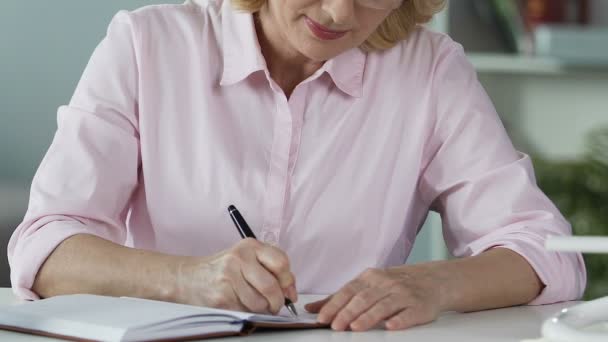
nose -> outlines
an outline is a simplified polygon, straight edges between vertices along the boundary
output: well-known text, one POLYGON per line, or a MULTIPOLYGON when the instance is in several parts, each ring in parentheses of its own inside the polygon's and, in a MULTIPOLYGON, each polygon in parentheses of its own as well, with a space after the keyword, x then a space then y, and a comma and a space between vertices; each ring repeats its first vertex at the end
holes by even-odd
POLYGON ((322 9, 331 16, 333 22, 339 25, 344 26, 349 26, 354 18, 354 13, 355 9, 354 0, 323 0, 322 3, 322 9))

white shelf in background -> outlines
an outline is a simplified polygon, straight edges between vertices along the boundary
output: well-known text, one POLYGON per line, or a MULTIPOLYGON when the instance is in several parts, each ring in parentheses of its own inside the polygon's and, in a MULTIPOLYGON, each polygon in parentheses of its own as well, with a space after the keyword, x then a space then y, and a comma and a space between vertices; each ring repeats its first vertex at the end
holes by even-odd
POLYGON ((573 252, 592 253, 608 253, 608 236, 553 236, 546 239, 545 246, 548 250, 555 251, 573 252))
POLYGON ((491 53, 468 53, 469 59, 479 73, 503 73, 516 74, 539 75, 557 75, 575 72, 599 72, 608 74, 608 65, 572 65, 557 59, 545 57, 524 56, 511 54, 491 53))

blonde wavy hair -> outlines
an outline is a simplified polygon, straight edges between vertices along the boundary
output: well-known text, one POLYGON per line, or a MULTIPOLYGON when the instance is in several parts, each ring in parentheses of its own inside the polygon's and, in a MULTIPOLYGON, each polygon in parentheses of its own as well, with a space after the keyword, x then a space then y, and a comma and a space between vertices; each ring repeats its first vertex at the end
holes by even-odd
MULTIPOLYGON (((362 44, 361 48, 366 51, 385 50, 394 46, 399 42, 406 39, 418 25, 429 22, 435 14, 441 11, 446 4, 446 0, 404 0, 401 7, 391 12, 385 20, 369 38, 362 44)), ((232 0, 232 4, 236 9, 254 13, 258 11, 265 5, 267 0, 232 0)))

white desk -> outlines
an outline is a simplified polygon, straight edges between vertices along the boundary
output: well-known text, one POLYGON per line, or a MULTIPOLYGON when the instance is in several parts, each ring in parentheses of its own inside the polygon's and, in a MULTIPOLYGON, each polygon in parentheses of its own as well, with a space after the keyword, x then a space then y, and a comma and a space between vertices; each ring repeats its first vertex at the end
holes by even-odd
MULTIPOLYGON (((208 340, 207 341, 240 342, 269 341, 285 341, 294 342, 327 341, 338 342, 397 341, 401 342, 416 341, 432 342, 437 341, 463 341, 470 342, 507 341, 511 342, 539 338, 541 324, 544 319, 565 307, 575 304, 574 302, 543 306, 518 307, 465 314, 453 313, 447 313, 443 315, 435 322, 403 331, 389 332, 379 329, 362 333, 344 332, 334 332, 328 329, 276 331, 258 332, 246 337, 236 337, 208 340)), ((55 339, 0 330, 0 341, 59 341, 55 339)), ((4 305, 18 302, 9 288, 0 288, 0 305, 4 305)))

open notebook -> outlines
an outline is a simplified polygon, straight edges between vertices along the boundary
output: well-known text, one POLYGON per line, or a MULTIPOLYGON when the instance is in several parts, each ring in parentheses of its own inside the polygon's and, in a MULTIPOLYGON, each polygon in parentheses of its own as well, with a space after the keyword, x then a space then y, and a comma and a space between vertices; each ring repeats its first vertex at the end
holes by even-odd
POLYGON ((316 322, 315 315, 308 314, 299 307, 300 318, 292 318, 285 309, 277 316, 239 312, 125 297, 120 298, 81 294, 52 297, 48 299, 0 307, 0 329, 4 329, 81 341, 137 341, 186 340, 225 336, 251 334, 257 327, 282 329, 293 328, 317 328, 323 326, 316 322))

